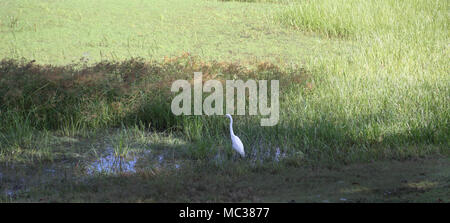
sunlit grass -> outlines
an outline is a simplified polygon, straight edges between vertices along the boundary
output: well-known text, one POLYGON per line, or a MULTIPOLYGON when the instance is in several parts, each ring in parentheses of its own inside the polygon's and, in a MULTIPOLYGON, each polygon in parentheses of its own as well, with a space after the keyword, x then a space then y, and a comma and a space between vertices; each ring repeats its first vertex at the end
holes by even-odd
MULTIPOLYGON (((236 131, 248 149, 267 148, 272 151, 277 148, 301 155, 297 164, 310 162, 341 163, 379 159, 402 159, 439 153, 448 154, 450 79, 448 72, 449 67, 447 1, 336 1, 295 1, 290 4, 258 4, 212 1, 175 1, 156 1, 153 6, 140 1, 112 4, 100 1, 90 2, 69 1, 64 3, 4 1, 0 5, 1 30, 0 56, 4 58, 26 58, 25 62, 5 59, 0 66, 0 89, 1 111, 0 142, 7 149, 2 150, 3 157, 10 156, 16 151, 36 148, 34 139, 40 131, 50 131, 69 137, 92 137, 103 129, 122 127, 127 134, 141 134, 136 140, 143 142, 149 139, 141 135, 146 131, 157 131, 175 135, 183 141, 191 143, 189 156, 194 159, 208 159, 213 153, 227 151, 227 121, 221 116, 206 117, 176 117, 170 111, 170 85, 176 79, 191 79, 194 71, 199 71, 225 79, 279 79, 282 85, 279 125, 270 128, 259 126, 260 116, 235 117, 236 131), (100 12, 95 8, 100 5, 106 8, 100 12), (35 6, 43 10, 31 10, 35 6), (26 60, 36 59, 33 64, 26 60), (168 11, 168 6, 176 7, 168 11), (137 127, 139 131, 129 130, 137 127)), ((119 138, 117 144, 118 155, 126 152, 126 143, 119 138)))
POLYGON ((131 0, 126 2, 118 0, 80 1, 73 0, 60 2, 25 1, 8 0, 0 2, 0 58, 12 58, 19 59, 23 57, 36 60, 36 63, 57 65, 82 62, 93 64, 103 60, 120 61, 136 57, 159 60, 168 57, 178 56, 183 52, 189 52, 206 60, 230 61, 259 59, 290 62, 302 59, 310 55, 334 53, 337 47, 330 42, 322 41, 287 30, 272 21, 271 12, 277 8, 279 4, 261 4, 199 0, 165 0, 149 1, 131 0))

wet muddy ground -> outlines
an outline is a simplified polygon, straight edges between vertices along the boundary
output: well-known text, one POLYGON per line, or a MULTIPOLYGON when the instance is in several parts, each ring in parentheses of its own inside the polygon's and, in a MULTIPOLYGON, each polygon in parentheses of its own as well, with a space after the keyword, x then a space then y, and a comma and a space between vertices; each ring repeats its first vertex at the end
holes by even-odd
POLYGON ((450 160, 446 157, 438 157, 401 161, 385 161, 336 167, 312 166, 291 166, 283 160, 294 155, 277 148, 273 150, 251 150, 246 158, 241 158, 235 154, 218 153, 208 160, 203 161, 188 159, 170 150, 153 149, 130 151, 125 155, 118 155, 111 145, 87 159, 71 159, 33 165, 3 163, 0 168, 0 197, 2 202, 203 202, 207 201, 218 202, 389 202, 450 202, 450 160))

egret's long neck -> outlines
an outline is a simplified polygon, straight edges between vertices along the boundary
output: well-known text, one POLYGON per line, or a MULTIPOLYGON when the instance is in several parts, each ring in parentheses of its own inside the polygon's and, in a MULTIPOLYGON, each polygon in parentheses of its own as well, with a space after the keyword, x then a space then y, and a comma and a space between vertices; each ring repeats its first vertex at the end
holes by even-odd
POLYGON ((234 136, 233 127, 232 128, 233 120, 230 116, 230 135, 233 136, 234 136))

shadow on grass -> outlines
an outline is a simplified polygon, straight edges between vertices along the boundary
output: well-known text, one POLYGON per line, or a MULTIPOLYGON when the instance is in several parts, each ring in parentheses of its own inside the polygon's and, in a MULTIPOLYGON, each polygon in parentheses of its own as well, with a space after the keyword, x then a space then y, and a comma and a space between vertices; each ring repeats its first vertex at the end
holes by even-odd
MULTIPOLYGON (((308 100, 309 95, 314 96, 315 90, 307 80, 313 75, 301 68, 284 69, 272 64, 263 62, 245 65, 235 63, 205 62, 186 54, 179 57, 168 58, 163 62, 149 62, 137 59, 117 63, 103 62, 90 66, 79 64, 56 67, 49 65, 36 65, 32 62, 8 60, 0 61, 0 142, 4 148, 2 152, 7 155, 20 150, 39 147, 35 144, 36 132, 49 131, 68 136, 87 135, 93 131, 120 127, 131 128, 135 126, 142 126, 147 130, 161 132, 176 132, 185 140, 194 144, 192 151, 203 149, 206 153, 210 150, 228 144, 228 121, 220 116, 174 116, 170 109, 171 99, 174 95, 170 92, 170 87, 174 80, 181 79, 192 80, 194 71, 203 71, 203 80, 212 79, 224 80, 231 79, 278 79, 282 90, 280 95, 281 107, 287 97, 293 97, 286 92, 296 92, 308 100)), ((387 131, 386 127, 398 124, 399 120, 393 118, 387 113, 376 112, 364 115, 356 114, 349 118, 336 117, 331 111, 318 111, 314 118, 302 119, 302 115, 286 112, 281 108, 280 123, 272 127, 260 127, 259 122, 260 116, 235 117, 235 132, 243 141, 248 151, 268 149, 273 152, 278 149, 296 157, 294 163, 308 162, 345 163, 391 158, 401 159, 444 152, 448 144, 448 125, 442 120, 435 118, 427 125, 410 126, 394 131, 387 131)), ((213 155, 197 153, 196 157, 209 158, 213 155)))

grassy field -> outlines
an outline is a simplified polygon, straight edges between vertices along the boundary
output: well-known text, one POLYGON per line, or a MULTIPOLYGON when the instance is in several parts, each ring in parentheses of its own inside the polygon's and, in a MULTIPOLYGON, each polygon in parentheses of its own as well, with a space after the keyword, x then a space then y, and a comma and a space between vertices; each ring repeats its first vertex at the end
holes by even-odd
POLYGON ((0 190, 3 201, 244 201, 269 201, 286 202, 290 200, 317 202, 449 201, 448 187, 450 183, 449 137, 450 99, 448 1, 340 0, 290 1, 136 0, 62 1, 6 0, 0 2, 0 147, 0 190), (240 161, 231 149, 228 132, 228 119, 220 116, 174 116, 170 110, 172 82, 178 79, 191 79, 196 71, 204 72, 203 79, 271 79, 280 80, 280 122, 274 127, 260 127, 261 116, 235 116, 234 131, 243 141, 248 158, 240 161), (122 194, 121 188, 134 188, 136 195, 122 194), (118 171, 108 166, 110 162, 121 165, 126 171, 118 171), (277 193, 271 193, 282 181, 289 182, 277 193), (186 184, 196 185, 194 191, 180 191, 186 184), (228 194, 226 186, 237 188, 238 194, 228 194), (395 198, 385 195, 386 191, 397 194, 395 198), (268 176, 274 180, 263 183, 268 176), (376 173, 367 170, 383 169, 376 173), (356 183, 356 174, 362 178, 356 183))

